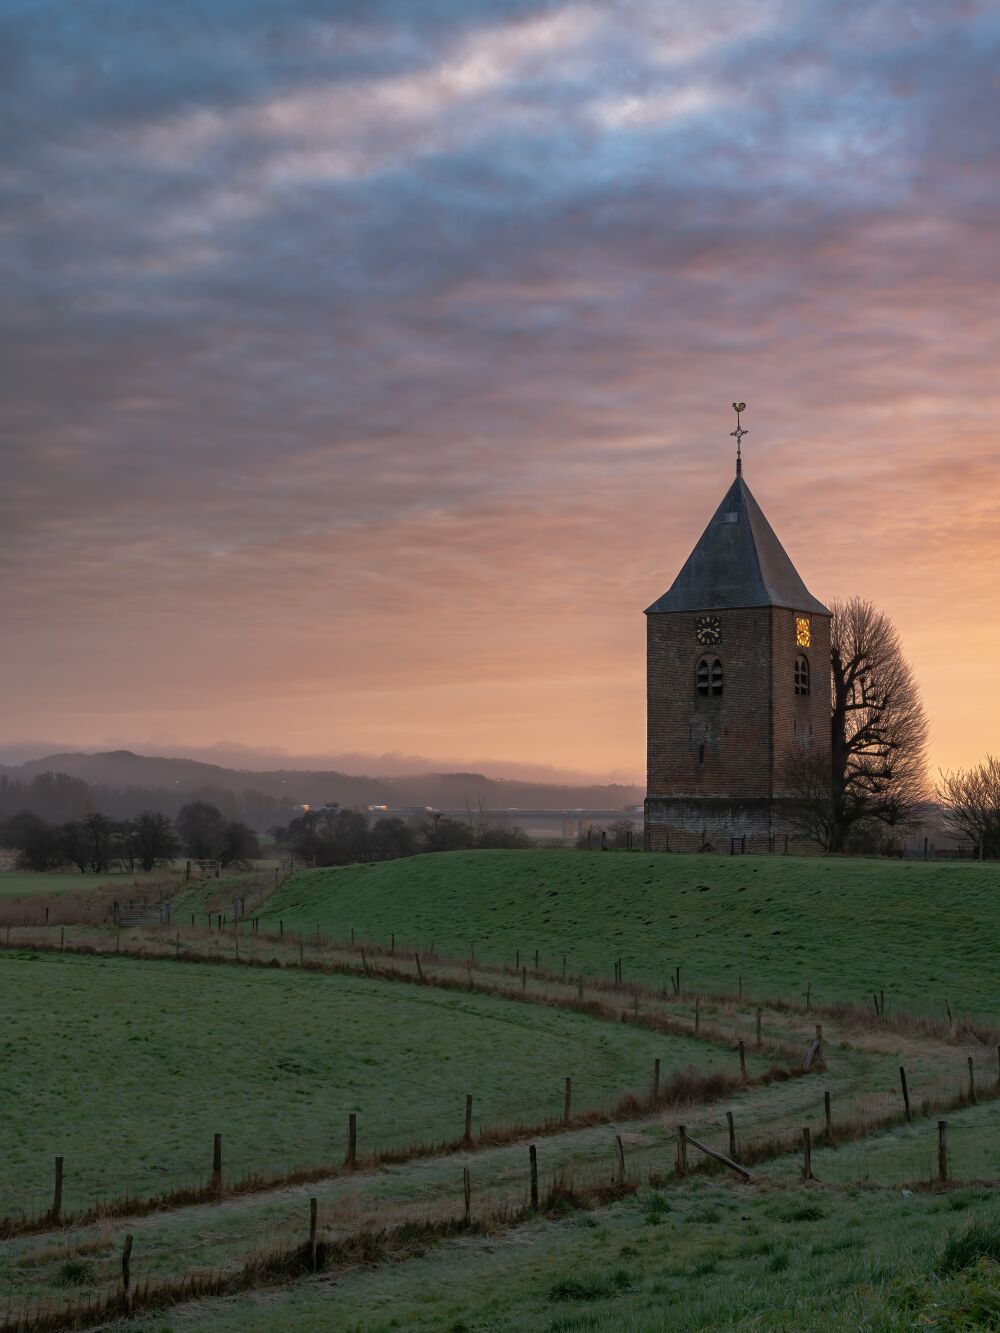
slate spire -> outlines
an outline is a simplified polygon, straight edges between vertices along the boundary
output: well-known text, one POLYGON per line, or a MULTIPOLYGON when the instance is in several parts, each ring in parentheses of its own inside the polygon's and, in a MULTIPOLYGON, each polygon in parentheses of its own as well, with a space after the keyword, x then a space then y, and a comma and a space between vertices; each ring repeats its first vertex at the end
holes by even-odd
POLYGON ((744 480, 741 466, 734 481, 670 589, 646 611, 652 613, 774 606, 829 616, 829 610, 807 590, 802 580, 744 480))

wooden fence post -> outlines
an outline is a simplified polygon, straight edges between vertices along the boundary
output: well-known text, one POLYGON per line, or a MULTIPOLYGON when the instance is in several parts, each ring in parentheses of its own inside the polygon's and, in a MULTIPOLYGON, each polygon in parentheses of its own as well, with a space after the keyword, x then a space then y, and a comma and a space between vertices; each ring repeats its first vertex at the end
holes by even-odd
POLYGON ((651 1099, 654 1105, 659 1101, 660 1083, 661 1062, 659 1058, 655 1058, 654 1065, 652 1087, 652 1095, 651 1099))
POLYGON ((687 1135, 686 1126, 682 1125, 677 1125, 677 1147, 676 1174, 680 1177, 686 1176, 687 1172, 687 1135))
POLYGON ((467 1094, 465 1105, 465 1121, 464 1140, 467 1145, 471 1145, 472 1139, 473 1099, 472 1094, 467 1094))
POLYGON ((65 928, 64 926, 60 928, 60 951, 64 950, 65 946, 65 928))
POLYGON ((530 1192, 531 1209, 537 1213, 539 1204, 537 1153, 536 1147, 533 1143, 529 1148, 530 1192))
POLYGON ((743 997, 743 980, 742 975, 738 975, 738 999, 740 1003, 742 1003, 743 997))
POLYGON ((832 1114, 831 1107, 831 1095, 829 1090, 824 1091, 824 1108, 825 1130, 826 1140, 828 1144, 832 1144, 833 1140, 832 1114))
POLYGON ((348 1146, 347 1155, 345 1161, 345 1166, 353 1167, 356 1163, 357 1153, 357 1117, 356 1113, 349 1113, 348 1141, 348 1146))
POLYGON ((905 1118, 907 1123, 912 1123, 911 1107, 906 1072, 904 1067, 900 1065, 899 1070, 904 1107, 905 1118))
POLYGON ((59 1224, 61 1220, 63 1193, 63 1174, 64 1160, 63 1156, 55 1156, 54 1192, 50 1217, 53 1224, 59 1224))
POLYGON ((522 967, 522 990, 526 990, 527 986, 527 967, 526 965, 522 967))
POLYGON ((211 1185, 212 1192, 215 1197, 220 1197, 222 1190, 222 1133, 215 1133, 213 1140, 213 1155, 211 1185))
POLYGON ((977 1099, 973 1056, 969 1055, 968 1060, 969 1088, 969 1100, 972 1105, 977 1105, 977 1099))
POLYGON ((677 965, 675 971, 675 975, 673 980, 674 994, 678 996, 680 995, 680 965, 677 965))
POLYGON ((467 1227, 471 1224, 471 1181, 469 1168, 466 1165, 463 1169, 464 1216, 464 1222, 467 1227))
POLYGON ((616 1137, 616 1145, 618 1168, 618 1180, 623 1183, 625 1179, 625 1161, 623 1143, 620 1133, 616 1137))
POLYGON ((415 953, 414 955, 419 983, 422 985, 425 984, 425 980, 420 960, 419 953, 415 953))
POLYGON ((563 1118, 565 1123, 569 1123, 571 1119, 572 1087, 572 1080, 571 1076, 566 1076, 564 1084, 564 1107, 563 1118))
POLYGON ((564 984, 566 980, 567 970, 567 959, 564 953, 562 961, 562 980, 564 984))
POLYGON ((740 1076, 743 1081, 746 1081, 748 1077, 747 1069, 745 1045, 742 1039, 738 1043, 738 1048, 740 1064, 740 1076))
POLYGON ((727 1111, 726 1115, 729 1141, 729 1154, 734 1160, 737 1155, 736 1139, 734 1117, 732 1111, 727 1111))
POLYGON ((311 1270, 315 1272, 317 1268, 317 1242, 318 1220, 318 1206, 316 1197, 310 1197, 309 1253, 311 1270))
POLYGON ((694 1033, 697 1035, 700 1029, 700 999, 697 995, 695 998, 694 1019, 694 1033))
POLYGON ((813 1180, 813 1176, 811 1166, 811 1131, 809 1127, 803 1127, 802 1132, 803 1165, 802 1170, 802 1179, 805 1181, 813 1180))
POLYGON ((394 956, 395 950, 395 935, 393 932, 391 935, 390 954, 394 956))
POLYGON ((948 1178, 947 1122, 939 1119, 938 1126, 938 1177, 940 1182, 947 1182, 948 1178))
POLYGON ((759 1051, 762 1046, 762 1011, 761 1007, 757 1007, 756 1012, 756 1047, 759 1051))
POLYGON ((123 1301, 123 1307, 126 1314, 130 1314, 132 1309, 130 1261, 133 1244, 133 1236, 130 1232, 125 1237, 121 1259, 121 1266, 123 1301))
POLYGON ((536 948, 535 953, 535 971, 537 972, 539 969, 539 952, 536 948))

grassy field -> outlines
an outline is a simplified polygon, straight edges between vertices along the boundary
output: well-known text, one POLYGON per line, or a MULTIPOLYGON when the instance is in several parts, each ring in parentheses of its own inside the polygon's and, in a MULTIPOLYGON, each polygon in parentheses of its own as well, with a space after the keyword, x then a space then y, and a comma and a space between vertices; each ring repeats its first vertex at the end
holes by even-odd
POLYGON ((474 1094, 474 1129, 522 1116, 530 1122, 561 1114, 564 1076, 573 1076, 576 1110, 607 1104, 628 1088, 647 1089, 654 1059, 660 1057, 666 1074, 678 1068, 732 1069, 730 1051, 551 1008, 521 1005, 488 996, 301 972, 37 953, 0 952, 0 992, 4 997, 4 1031, 0 1035, 6 1107, 0 1133, 0 1212, 41 1212, 48 1205, 53 1156, 66 1157, 66 1209, 90 1205, 99 1189, 107 1195, 144 1194, 195 1181, 210 1165, 213 1132, 223 1132, 228 1178, 248 1169, 269 1172, 343 1158, 347 1113, 359 1113, 359 1151, 460 1136, 466 1093, 474 1094))
POLYGON ((606 1210, 535 1223, 514 1233, 448 1243, 408 1262, 225 1301, 205 1302, 136 1324, 142 1332, 260 1333, 278 1328, 296 1333, 344 1330, 372 1333, 398 1329, 443 1333, 517 1333, 525 1329, 556 1333, 692 1333, 696 1330, 781 1330, 785 1333, 901 1333, 921 1329, 980 1329, 1000 1327, 1000 1267, 991 1261, 955 1272, 934 1272, 949 1238, 978 1222, 1000 1253, 1000 1199, 988 1190, 968 1189, 943 1197, 916 1194, 901 1200, 898 1193, 769 1187, 759 1191, 717 1182, 694 1181, 668 1192, 646 1191, 606 1210))
POLYGON ((151 872, 87 874, 74 871, 44 872, 0 871, 0 899, 36 895, 47 895, 84 890, 106 885, 121 886, 123 897, 135 885, 140 896, 144 886, 162 883, 169 873, 161 869, 151 872))
POLYGON ((332 935, 357 934, 388 943, 389 938, 464 956, 474 942, 477 955, 512 962, 519 948, 523 962, 539 950, 543 967, 558 968, 565 953, 572 968, 610 976, 615 958, 622 957, 625 976, 658 982, 678 964, 691 987, 734 989, 741 974, 747 993, 800 998, 810 982, 816 1002, 869 997, 875 989, 910 1007, 943 1010, 944 1002, 983 1014, 997 1012, 997 974, 994 943, 1000 922, 1000 868, 994 865, 780 857, 621 854, 539 850, 447 853, 357 867, 303 872, 289 879, 258 915, 284 921, 286 930, 320 926, 332 935))

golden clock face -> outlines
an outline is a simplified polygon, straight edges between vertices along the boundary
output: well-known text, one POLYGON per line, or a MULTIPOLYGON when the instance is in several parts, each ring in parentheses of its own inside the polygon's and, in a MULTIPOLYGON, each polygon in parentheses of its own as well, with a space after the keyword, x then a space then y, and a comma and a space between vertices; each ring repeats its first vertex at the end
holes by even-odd
POLYGON ((696 639, 699 645, 709 645, 718 644, 721 640, 721 620, 719 616, 701 616, 696 619, 696 639))
POLYGON ((803 648, 807 648, 811 646, 811 623, 809 617, 798 616, 795 623, 796 629, 796 646, 803 648))

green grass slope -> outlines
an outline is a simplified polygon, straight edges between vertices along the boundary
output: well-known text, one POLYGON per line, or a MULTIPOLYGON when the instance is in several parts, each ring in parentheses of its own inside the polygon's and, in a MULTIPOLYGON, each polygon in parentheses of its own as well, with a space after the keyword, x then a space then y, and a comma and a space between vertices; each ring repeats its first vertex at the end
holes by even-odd
POLYGON ((614 960, 622 957, 625 976, 659 983, 679 963, 683 980, 695 987, 734 989, 741 974, 746 994, 801 997, 810 982, 816 1001, 867 997, 880 988, 899 1003, 942 1012, 946 1001, 972 1011, 995 1014, 1000 1005, 1000 974, 995 947, 1000 918, 1000 870, 993 865, 779 857, 621 854, 534 850, 447 853, 339 869, 304 872, 290 878, 258 914, 293 930, 320 927, 330 935, 367 937, 388 944, 393 932, 398 942, 464 956, 473 944, 477 955, 514 963, 516 949, 527 962, 539 950, 543 967, 558 968, 565 953, 570 968, 611 976, 614 960))
POLYGON ((227 1179, 251 1169, 269 1173, 342 1158, 348 1112, 358 1112, 359 1152, 459 1136, 463 1130, 466 1093, 473 1093, 475 1128, 522 1116, 531 1122, 561 1114, 564 1076, 572 1076, 577 1111, 614 1101, 623 1090, 647 1087, 655 1057, 668 1073, 679 1068, 733 1069, 730 1051, 551 1008, 517 1004, 494 997, 303 972, 37 953, 0 951, 0 991, 5 1005, 0 1044, 5 1109, 0 1130, 0 1213, 44 1211, 51 1200, 52 1158, 65 1156, 67 1210, 93 1203, 98 1189, 108 1196, 146 1194, 193 1182, 210 1164, 213 1133, 223 1133, 227 1179))

